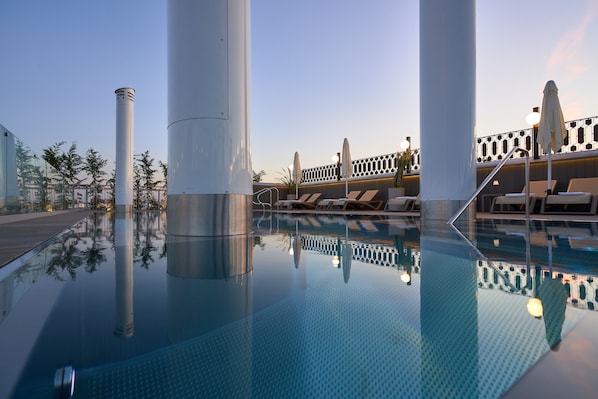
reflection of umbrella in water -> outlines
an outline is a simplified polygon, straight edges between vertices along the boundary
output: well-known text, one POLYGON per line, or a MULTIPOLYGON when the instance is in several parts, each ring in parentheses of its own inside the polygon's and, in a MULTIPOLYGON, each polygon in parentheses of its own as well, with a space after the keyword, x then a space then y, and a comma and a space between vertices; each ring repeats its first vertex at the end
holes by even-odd
POLYGON ((561 334, 563 325, 565 318, 565 314, 567 298, 567 292, 566 288, 559 279, 546 278, 539 287, 539 298, 542 303, 542 310, 545 326, 547 342, 552 351, 557 351, 561 340, 561 334))
POLYGON ((300 235, 297 234, 293 236, 293 257, 295 268, 299 268, 302 246, 302 240, 300 235))
POLYGON ((296 186, 295 195, 295 199, 298 199, 298 186, 302 178, 302 171, 300 163, 300 158, 298 152, 295 152, 294 157, 293 167, 292 178, 294 181, 296 186))
POLYGON ((292 247, 294 264, 296 269, 299 268, 302 246, 302 240, 300 235, 298 231, 298 221, 295 222, 296 226, 296 230, 295 233, 292 238, 293 242, 292 243, 292 247))
POLYGON ((341 244, 341 258, 343 274, 344 282, 348 283, 350 277, 350 273, 353 253, 351 244, 346 241, 341 244))
POLYGON ((396 262, 397 268, 400 271, 401 266, 404 265, 405 269, 403 273, 401 273, 400 278, 406 285, 411 285, 411 280, 412 266, 411 257, 405 254, 405 248, 403 243, 403 239, 396 235, 394 237, 394 245, 397 252, 396 262))
POLYGON ((563 115, 558 96, 558 90, 554 81, 551 80, 546 83, 543 93, 543 99, 540 120, 538 130, 537 142, 543 150, 548 155, 547 186, 547 193, 551 195, 551 183, 552 179, 551 160, 551 153, 559 150, 563 144, 563 140, 567 132, 565 127, 563 115))
POLYGON ((345 181, 345 197, 349 196, 348 195, 348 180, 352 175, 352 162, 351 158, 349 142, 346 137, 343 142, 342 155, 341 174, 345 181))

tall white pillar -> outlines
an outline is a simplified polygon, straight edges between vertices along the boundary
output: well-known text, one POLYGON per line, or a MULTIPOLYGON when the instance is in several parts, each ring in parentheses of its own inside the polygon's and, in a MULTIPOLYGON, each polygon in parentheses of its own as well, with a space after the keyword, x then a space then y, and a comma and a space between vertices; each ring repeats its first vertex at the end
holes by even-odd
POLYGON ((115 209, 117 214, 123 214, 132 213, 133 205, 133 146, 134 124, 134 89, 130 88, 120 88, 115 91, 116 97, 116 157, 115 180, 115 209))
POLYGON ((245 234, 251 231, 252 183, 249 122, 249 21, 250 13, 249 0, 222 0, 216 1, 168 0, 168 226, 169 234, 193 236, 212 236, 245 234))
POLYGON ((0 211, 5 210, 13 209, 18 206, 19 192, 17 173, 16 148, 16 143, 15 136, 7 130, 0 124, 0 207, 0 211))
MULTIPOLYGON (((420 0, 420 98, 421 160, 420 185, 422 218, 430 220, 448 220, 474 192, 476 187, 475 141, 475 76, 476 72, 475 51, 475 0, 420 0)), ((466 214, 469 219, 475 217, 475 207, 471 206, 466 214)))

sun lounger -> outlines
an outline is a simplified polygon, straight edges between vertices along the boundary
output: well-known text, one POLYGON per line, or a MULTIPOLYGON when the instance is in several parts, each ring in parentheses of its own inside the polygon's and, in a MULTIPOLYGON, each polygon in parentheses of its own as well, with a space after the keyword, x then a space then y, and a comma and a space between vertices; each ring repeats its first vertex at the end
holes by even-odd
POLYGON ((315 209, 318 200, 321 195, 321 193, 313 193, 307 200, 303 201, 301 201, 291 202, 290 206, 294 209, 315 209))
MULTIPOLYGON (((341 200, 341 198, 334 198, 330 199, 323 199, 319 201, 318 202, 315 209, 320 210, 328 210, 333 202, 341 200)), ((356 199, 358 198, 361 191, 357 190, 353 191, 350 191, 347 196, 348 199, 356 199)))
POLYGON ((574 178, 570 179, 567 192, 560 192, 555 195, 550 195, 544 198, 541 205, 541 214, 560 214, 564 213, 571 214, 596 214, 598 203, 598 177, 591 177, 589 178, 574 178))
POLYGON ((330 209, 344 210, 349 209, 365 209, 376 210, 380 208, 383 202, 379 200, 374 200, 374 198, 377 194, 379 190, 368 190, 364 193, 363 193, 359 199, 342 199, 335 201, 331 204, 330 209))
POLYGON ((273 205, 277 208, 290 208, 292 203, 295 202, 295 203, 299 201, 302 202, 307 200, 311 195, 312 194, 307 193, 302 195, 299 199, 285 200, 280 200, 278 201, 273 205))
POLYGON ((419 201, 419 195, 415 196, 403 196, 392 198, 387 201, 384 211, 409 211, 413 210, 417 201, 419 201))
MULTIPOLYGON (((496 197, 492 202, 491 213, 514 213, 525 212, 525 198, 526 188, 525 185, 521 193, 511 193, 496 197)), ((547 185, 547 180, 543 180, 539 181, 529 181, 530 188, 529 207, 530 212, 533 212, 536 206, 537 200, 546 197, 547 185)), ((550 189, 554 191, 556 184, 556 180, 552 180, 550 189)))
POLYGON ((572 249, 587 251, 594 251, 598 250, 598 228, 595 223, 575 223, 573 228, 567 224, 546 227, 546 233, 552 237, 556 237, 556 243, 566 242, 568 247, 572 249))

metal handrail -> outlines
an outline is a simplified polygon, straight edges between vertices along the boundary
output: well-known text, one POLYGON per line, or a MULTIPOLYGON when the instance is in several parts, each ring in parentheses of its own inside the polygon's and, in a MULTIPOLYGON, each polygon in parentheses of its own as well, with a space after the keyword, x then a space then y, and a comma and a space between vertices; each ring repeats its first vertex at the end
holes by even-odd
POLYGON ((256 201, 253 201, 253 204, 262 206, 265 210, 266 207, 270 207, 270 211, 272 209, 273 197, 273 192, 277 193, 276 194, 276 203, 279 199, 279 192, 278 188, 274 187, 266 187, 254 193, 254 198, 255 196, 256 201), (269 197, 270 202, 263 202, 260 198, 262 194, 266 193, 266 192, 270 194, 270 199, 269 197))
POLYGON ((471 203, 492 179, 517 150, 525 153, 525 204, 525 212, 526 220, 529 219, 529 199, 530 195, 529 178, 529 154, 528 150, 518 147, 513 147, 507 154, 496 166, 493 170, 480 185, 472 195, 466 202, 447 222, 447 224, 453 225, 454 223, 471 203))

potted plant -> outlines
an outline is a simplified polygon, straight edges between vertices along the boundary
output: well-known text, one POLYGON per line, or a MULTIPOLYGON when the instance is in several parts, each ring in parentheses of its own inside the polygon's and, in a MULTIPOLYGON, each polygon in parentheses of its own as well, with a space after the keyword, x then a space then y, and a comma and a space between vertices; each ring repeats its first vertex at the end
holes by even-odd
POLYGON ((408 147, 404 152, 398 152, 397 155, 396 162, 397 168, 394 176, 393 183, 393 187, 389 189, 388 195, 389 194, 388 198, 393 198, 405 195, 405 191, 403 179, 405 171, 407 167, 411 160, 411 153, 408 147))
POLYGON ((281 177, 277 179, 288 189, 287 199, 295 199, 296 186, 294 181, 292 177, 292 173, 289 167, 285 170, 283 167, 283 172, 281 177))

